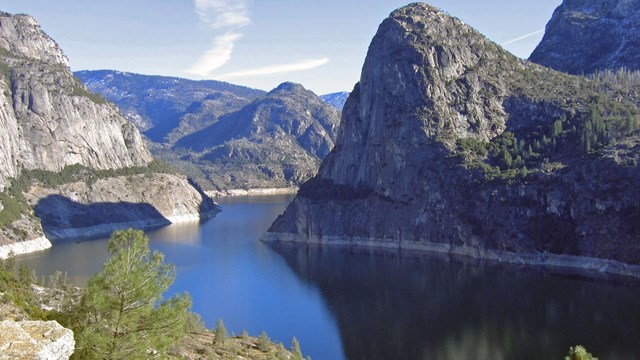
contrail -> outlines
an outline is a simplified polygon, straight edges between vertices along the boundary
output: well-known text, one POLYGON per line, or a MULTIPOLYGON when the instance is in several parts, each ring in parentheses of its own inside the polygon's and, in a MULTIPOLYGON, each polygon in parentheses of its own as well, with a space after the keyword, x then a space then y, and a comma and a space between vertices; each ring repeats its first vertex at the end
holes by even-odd
POLYGON ((545 29, 541 29, 531 33, 512 39, 505 42, 501 44, 502 46, 514 43, 519 41, 536 35, 545 31, 545 29))

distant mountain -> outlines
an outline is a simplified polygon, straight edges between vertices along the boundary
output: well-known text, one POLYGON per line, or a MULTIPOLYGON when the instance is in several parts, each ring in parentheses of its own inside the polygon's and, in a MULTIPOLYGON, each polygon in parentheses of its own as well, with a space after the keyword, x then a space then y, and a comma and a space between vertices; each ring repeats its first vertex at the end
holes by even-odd
POLYGON ((341 112, 347 99, 349 95, 349 92, 335 92, 337 93, 332 93, 319 96, 322 100, 338 109, 341 112))
POLYGON ((100 94, 117 105, 128 119, 133 123, 151 140, 158 143, 172 143, 181 137, 199 130, 213 123, 222 115, 238 110, 257 98, 264 95, 264 91, 212 80, 197 81, 180 78, 137 74, 108 70, 80 71, 74 73, 90 90, 100 94))
POLYGON ((289 243, 294 242, 421 250, 482 258, 511 263, 574 267, 640 277, 640 80, 633 74, 621 73, 622 81, 593 80, 560 72, 517 58, 464 23, 425 3, 414 3, 397 10, 382 22, 370 45, 358 83, 343 108, 341 125, 335 147, 322 163, 316 176, 301 186, 297 196, 264 236, 265 241, 289 243))
POLYGON ((640 70, 640 0, 564 0, 562 4, 557 8, 547 26, 543 39, 530 56, 530 60, 557 70, 573 74, 589 74, 599 70, 608 69, 612 70, 624 68, 628 70, 640 70))
POLYGON ((155 162, 136 127, 120 115, 116 106, 87 89, 70 71, 67 58, 54 40, 45 33, 32 16, 0 13, 0 258, 10 251, 26 252, 49 246, 53 228, 57 230, 56 237, 64 237, 72 231, 79 235, 96 235, 129 226, 143 227, 166 224, 188 218, 198 218, 200 212, 216 211, 213 203, 189 184, 184 176, 177 175, 155 162), (59 207, 63 202, 74 206, 59 207))
POLYGON ((301 182, 309 178, 315 173, 320 162, 333 147, 339 123, 339 111, 322 101, 319 97, 299 84, 283 83, 263 97, 235 112, 222 116, 218 121, 206 128, 178 140, 172 148, 177 154, 186 154, 180 159, 194 163, 203 171, 215 189, 256 188, 267 188, 297 186, 301 182))

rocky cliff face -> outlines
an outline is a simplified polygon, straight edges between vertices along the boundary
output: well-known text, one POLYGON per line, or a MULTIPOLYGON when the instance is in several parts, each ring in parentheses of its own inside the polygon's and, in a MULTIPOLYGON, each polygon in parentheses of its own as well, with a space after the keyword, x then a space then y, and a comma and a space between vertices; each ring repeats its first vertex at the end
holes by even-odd
POLYGON ((213 202, 190 185, 185 177, 171 174, 150 173, 127 177, 123 176, 100 179, 93 182, 75 182, 59 186, 54 189, 35 185, 24 195, 40 220, 47 239, 53 240, 97 236, 108 236, 112 231, 130 228, 149 228, 187 221, 195 221, 203 217, 212 217, 218 210, 213 202))
POLYGON ((2 127, 0 134, 0 187, 5 187, 8 178, 19 176, 20 168, 59 171, 67 165, 79 164, 98 169, 104 169, 146 165, 152 159, 135 127, 122 118, 115 107, 89 92, 70 72, 66 58, 56 43, 42 31, 35 20, 31 16, 0 14, 0 65, 1 69, 0 90, 0 123, 2 127))
POLYGON ((246 106, 240 110, 222 117, 214 124, 193 134, 180 139, 174 146, 176 152, 190 152, 187 158, 206 171, 213 184, 218 190, 227 189, 272 188, 296 186, 312 176, 316 171, 320 162, 333 147, 339 123, 339 111, 325 103, 316 95, 299 84, 283 83, 263 97, 246 106))
POLYGON ((382 23, 369 48, 361 78, 344 107, 341 126, 334 149, 323 162, 316 177, 305 184, 287 210, 272 226, 264 240, 349 244, 422 249, 502 260, 602 268, 601 262, 587 263, 580 256, 637 264, 640 256, 636 251, 640 233, 636 224, 640 213, 638 153, 638 110, 630 88, 614 97, 606 88, 580 77, 574 77, 519 60, 460 21, 428 5, 413 4, 396 11, 382 23))
POLYGON ((565 0, 555 11, 546 28, 545 34, 541 42, 530 56, 531 61, 562 71, 574 74, 589 74, 599 70, 625 68, 629 70, 640 70, 640 1, 634 0, 565 0))
POLYGON ((104 225, 117 217, 120 227, 141 221, 140 226, 173 222, 195 217, 201 212, 211 212, 215 207, 212 202, 187 183, 184 178, 176 175, 154 173, 155 163, 135 126, 122 117, 114 105, 89 91, 70 71, 67 59, 55 42, 42 31, 36 21, 28 15, 11 15, 0 12, 0 191, 0 236, 0 257, 11 251, 18 253, 41 249, 51 244, 43 236, 43 228, 36 216, 39 211, 45 227, 44 232, 51 234, 51 213, 55 212, 57 231, 74 227, 82 220, 104 225), (79 211, 71 207, 65 208, 56 207, 57 201, 62 202, 77 202, 93 210, 95 202, 114 201, 109 207, 101 207, 101 212, 79 211), (127 210, 124 203, 127 197, 153 210, 133 212, 127 210), (97 183, 89 174, 99 175, 97 183), (133 174, 143 174, 145 182, 133 174), (100 188, 92 187, 96 184, 103 184, 100 188), (33 213, 31 206, 35 206, 37 211, 33 213), (73 186, 68 184, 84 181, 73 186), (91 218, 80 219, 83 215, 91 218))

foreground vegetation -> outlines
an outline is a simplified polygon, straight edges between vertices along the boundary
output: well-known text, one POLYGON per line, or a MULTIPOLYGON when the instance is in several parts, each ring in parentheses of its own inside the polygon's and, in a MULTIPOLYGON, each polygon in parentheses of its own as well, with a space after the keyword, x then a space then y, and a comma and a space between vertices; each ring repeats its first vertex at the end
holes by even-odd
POLYGON ((114 232, 109 242, 110 257, 105 264, 102 272, 95 274, 89 281, 87 289, 74 291, 60 273, 50 277, 49 285, 54 286, 46 291, 55 293, 59 301, 53 310, 46 311, 42 309, 43 299, 35 295, 34 289, 42 287, 33 284, 36 276, 23 264, 17 270, 13 256, 0 264, 0 289, 3 304, 11 304, 14 308, 8 313, 0 310, 0 320, 11 319, 57 320, 64 326, 73 330, 76 343, 73 359, 127 359, 150 358, 225 359, 242 357, 256 359, 303 359, 298 341, 293 338, 290 352, 282 344, 274 345, 265 332, 258 338, 251 337, 245 332, 238 336, 229 335, 220 319, 215 331, 207 329, 197 315, 190 311, 190 297, 185 293, 165 299, 163 295, 175 278, 175 267, 165 263, 163 254, 149 251, 148 240, 143 231, 130 230, 114 232))

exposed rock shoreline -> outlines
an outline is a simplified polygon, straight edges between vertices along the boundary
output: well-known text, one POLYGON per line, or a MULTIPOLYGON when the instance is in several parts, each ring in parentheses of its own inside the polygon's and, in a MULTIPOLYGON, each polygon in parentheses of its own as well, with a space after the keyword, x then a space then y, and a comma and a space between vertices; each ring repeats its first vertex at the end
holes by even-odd
POLYGON ((0 259, 6 259, 10 253, 18 255, 36 252, 48 249, 52 247, 52 242, 77 240, 84 238, 90 239, 109 236, 113 231, 131 228, 146 230, 162 227, 167 225, 191 222, 200 221, 212 218, 220 211, 216 208, 205 213, 198 213, 183 215, 171 216, 167 218, 158 219, 158 218, 127 222, 104 224, 79 228, 69 228, 56 230, 48 232, 47 236, 43 236, 36 239, 23 241, 0 246, 0 259))
POLYGON ((316 237, 318 236, 305 237, 303 241, 298 235, 287 233, 276 233, 268 232, 261 237, 261 241, 272 244, 309 244, 327 246, 408 250, 426 252, 437 254, 456 255, 503 264, 522 265, 545 268, 586 271, 588 276, 596 273, 621 276, 640 279, 640 265, 633 265, 617 261, 584 256, 565 255, 549 253, 528 254, 477 248, 468 246, 454 246, 442 243, 388 240, 372 238, 328 236, 316 237))
POLYGON ((10 253, 17 255, 40 251, 48 249, 52 246, 51 242, 44 236, 38 238, 30 240, 23 241, 0 246, 0 259, 6 259, 10 253))
POLYGON ((284 188, 267 188, 245 189, 234 189, 217 191, 204 191, 207 195, 213 198, 218 197, 233 197, 252 196, 275 195, 279 195, 296 194, 299 188, 293 187, 286 187, 284 188))
POLYGON ((143 230, 149 230, 173 224, 192 222, 213 218, 219 211, 217 208, 206 213, 198 214, 184 215, 167 218, 157 218, 126 222, 103 224, 78 228, 69 228, 52 231, 47 234, 51 241, 61 241, 78 240, 83 238, 92 239, 109 236, 114 231, 131 228, 143 230))

